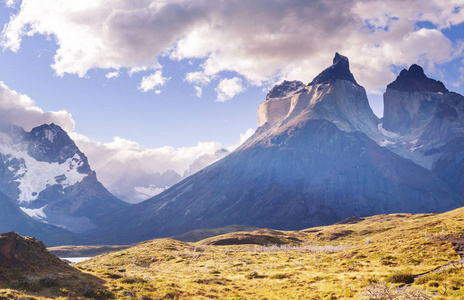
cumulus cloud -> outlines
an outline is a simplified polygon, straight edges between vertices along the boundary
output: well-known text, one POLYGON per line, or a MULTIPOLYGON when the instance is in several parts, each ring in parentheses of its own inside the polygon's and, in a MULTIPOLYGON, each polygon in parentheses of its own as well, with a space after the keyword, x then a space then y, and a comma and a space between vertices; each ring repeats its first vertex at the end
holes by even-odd
MULTIPOLYGON (((87 156, 90 164, 97 172, 99 180, 106 186, 111 186, 114 182, 118 181, 120 176, 125 176, 127 169, 137 169, 142 173, 150 174, 157 173, 163 173, 169 170, 174 171, 179 174, 183 174, 195 160, 204 155, 214 155, 216 151, 222 148, 221 144, 217 142, 198 142, 195 146, 175 148, 167 146, 156 148, 147 148, 133 141, 119 137, 115 137, 112 142, 106 143, 96 142, 83 135, 74 132, 70 132, 70 136, 87 156)), ((238 143, 227 147, 228 151, 233 151, 254 133, 255 129, 248 129, 245 133, 241 134, 238 143)))
MULTIPOLYGON (((162 76, 162 72, 163 71, 159 70, 154 73, 148 76, 143 77, 138 89, 142 91, 142 92, 146 92, 150 90, 154 90, 156 86, 163 86, 166 82, 166 81, 170 79, 162 76)), ((155 93, 158 94, 162 91, 156 89, 155 93)))
POLYGON ((5 5, 10 8, 14 8, 16 5, 18 1, 19 0, 3 0, 5 1, 5 5))
POLYGON ((249 128, 245 133, 241 133, 240 136, 238 143, 228 146, 227 149, 229 151, 233 151, 236 149, 252 136, 255 133, 256 129, 249 128))
POLYGON ((140 165, 140 169, 148 173, 162 173, 168 170, 173 170, 181 175, 195 159, 204 154, 211 154, 220 148, 220 144, 216 142, 198 142, 196 146, 176 148, 168 146, 150 149, 143 146, 134 141, 119 137, 115 137, 112 142, 106 143, 95 142, 80 134, 72 132, 71 136, 81 150, 88 156, 90 165, 96 170, 100 180, 106 185, 111 185, 117 178, 117 174, 124 174, 125 163, 132 164, 136 163, 140 165), (109 169, 114 161, 120 162, 121 169, 117 170, 109 169))
POLYGON ((119 71, 115 71, 113 72, 109 72, 104 76, 109 79, 114 78, 120 77, 119 76, 119 71))
POLYGON ((219 102, 224 102, 231 99, 237 94, 244 91, 245 89, 242 84, 242 80, 237 77, 235 77, 231 79, 225 79, 221 80, 215 90, 217 93, 217 97, 216 101, 219 102))
MULTIPOLYGON (((197 59, 201 61, 201 70, 186 75, 185 80, 199 86, 210 83, 211 79, 225 71, 234 71, 246 80, 245 84, 258 85, 274 81, 279 78, 298 79, 308 82, 321 70, 329 64, 336 51, 348 56, 358 82, 372 90, 382 88, 395 77, 391 65, 406 66, 417 61, 429 68, 462 56, 462 44, 453 43, 442 33, 443 29, 460 24, 464 21, 464 5, 461 0, 419 0, 403 1, 325 0, 303 1, 256 0, 252 1, 200 0, 196 1, 180 0, 167 1, 93 0, 72 1, 62 0, 23 0, 18 14, 14 15, 2 32, 2 46, 15 51, 19 49, 23 37, 38 34, 52 36, 56 39, 58 47, 52 66, 57 74, 72 73, 83 77, 91 68, 142 70, 153 69, 161 55, 175 60, 197 59), (421 28, 419 22, 430 22, 436 28, 421 28)), ((142 85, 149 89, 148 82, 142 85)))
POLYGON ((23 127, 26 131, 30 131, 34 127, 47 123, 54 123, 60 126, 68 132, 74 130, 75 126, 75 122, 72 118, 71 114, 64 110, 56 111, 44 111, 36 105, 32 99, 26 95, 22 94, 10 89, 2 82, 0 82, 0 123, 7 124, 12 124, 23 127))

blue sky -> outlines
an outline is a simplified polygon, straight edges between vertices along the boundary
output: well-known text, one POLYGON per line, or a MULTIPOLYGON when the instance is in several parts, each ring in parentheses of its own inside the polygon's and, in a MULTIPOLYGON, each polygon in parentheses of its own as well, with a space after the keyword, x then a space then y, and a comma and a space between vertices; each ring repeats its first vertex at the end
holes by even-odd
POLYGON ((180 172, 194 159, 204 153, 210 153, 221 147, 232 147, 252 133, 257 126, 256 111, 269 89, 283 79, 297 79, 307 83, 330 63, 336 51, 349 57, 352 71, 359 84, 365 87, 373 109, 380 116, 382 111, 382 94, 401 69, 415 63, 422 65, 429 76, 443 81, 450 90, 463 94, 464 54, 464 1, 415 0, 407 1, 342 1, 251 1, 175 0, 171 1, 87 0, 77 1, 55 0, 3 0, 0 4, 0 22, 3 28, 1 43, 3 50, 0 54, 0 79, 6 92, 0 98, 0 108, 9 109, 16 104, 14 122, 27 128, 41 122, 55 122, 67 129, 90 159, 94 168, 101 168, 112 159, 122 161, 151 159, 150 170, 159 172, 170 168, 180 172), (23 103, 12 91, 27 96, 29 100, 23 103), (26 106, 24 116, 20 113, 20 105, 26 106))

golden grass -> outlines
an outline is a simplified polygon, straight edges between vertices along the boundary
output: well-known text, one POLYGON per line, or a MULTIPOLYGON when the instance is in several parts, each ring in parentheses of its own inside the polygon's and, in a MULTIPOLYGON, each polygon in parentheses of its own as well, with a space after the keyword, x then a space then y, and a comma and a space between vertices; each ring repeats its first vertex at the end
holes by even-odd
POLYGON ((263 229, 251 232, 241 232, 212 237, 196 243, 189 243, 166 239, 147 241, 125 250, 98 256, 76 265, 82 273, 102 280, 101 289, 110 293, 93 295, 102 299, 111 295, 118 299, 359 299, 366 298, 366 288, 378 283, 386 283, 386 288, 405 285, 419 289, 434 299, 464 299, 464 269, 459 262, 442 270, 430 273, 409 283, 413 277, 460 259, 449 237, 464 238, 464 207, 444 214, 432 214, 412 215, 406 214, 380 215, 329 226, 312 228, 300 231, 280 231, 263 229))

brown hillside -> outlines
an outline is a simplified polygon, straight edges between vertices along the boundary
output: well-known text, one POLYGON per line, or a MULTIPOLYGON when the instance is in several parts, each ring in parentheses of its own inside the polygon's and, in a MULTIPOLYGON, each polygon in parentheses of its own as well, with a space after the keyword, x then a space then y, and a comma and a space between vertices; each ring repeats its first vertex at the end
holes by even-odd
POLYGON ((0 267, 5 268, 15 268, 34 273, 42 273, 53 270, 55 272, 68 270, 71 268, 68 264, 46 250, 46 248, 42 242, 32 237, 23 237, 14 232, 8 232, 0 235, 0 267))

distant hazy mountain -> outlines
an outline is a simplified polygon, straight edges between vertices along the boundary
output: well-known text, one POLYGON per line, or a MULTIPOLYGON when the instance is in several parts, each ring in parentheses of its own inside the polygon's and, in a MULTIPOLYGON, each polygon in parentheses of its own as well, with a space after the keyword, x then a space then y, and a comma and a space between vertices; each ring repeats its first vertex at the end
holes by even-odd
MULTIPOLYGON (((54 124, 35 127, 29 132, 25 132, 22 128, 14 126, 3 126, 0 130, 0 190, 5 196, 13 201, 23 212, 41 222, 55 225, 76 233, 83 232, 97 227, 101 217, 128 205, 113 196, 98 182, 95 172, 91 170, 86 157, 77 147, 64 130, 54 124)), ((0 219, 0 224, 5 220, 0 219)))
MULTIPOLYGON (((306 86, 300 82, 284 82, 270 91, 265 101, 258 109, 259 128, 252 137, 236 150, 221 160, 198 172, 151 199, 105 218, 102 227, 88 234, 110 242, 130 242, 179 234, 194 229, 212 228, 235 224, 281 229, 298 229, 333 223, 351 216, 363 216, 384 213, 407 212, 441 212, 464 205, 464 201, 458 190, 460 182, 454 182, 448 178, 462 170, 462 161, 454 157, 463 148, 453 142, 462 118, 462 110, 453 110, 439 103, 429 110, 418 109, 419 114, 430 112, 425 126, 431 127, 418 137, 418 142, 428 134, 429 150, 442 152, 435 162, 439 169, 421 163, 431 152, 422 153, 416 161, 403 151, 414 152, 414 148, 392 147, 401 144, 400 135, 411 135, 415 131, 412 125, 420 127, 411 114, 411 120, 388 115, 393 111, 401 113, 412 100, 422 104, 422 98, 447 97, 447 91, 440 89, 436 81, 417 84, 417 88, 426 86, 425 91, 415 92, 416 85, 397 83, 390 85, 385 96, 386 106, 384 124, 371 111, 364 88, 359 85, 350 71, 348 59, 337 53, 331 65, 306 86), (452 118, 457 130, 446 127, 452 118), (444 146, 436 147, 436 141, 441 139, 444 146), (393 95, 393 88, 400 88, 398 95, 393 95), (403 101, 398 96, 415 98, 403 101), (437 136, 443 129, 449 134, 437 136)), ((451 107, 462 106, 462 97, 452 93, 453 106, 446 101, 441 101, 451 107)))
POLYGON ((162 173, 157 172, 153 173, 146 171, 138 160, 134 160, 124 162, 112 161, 99 171, 105 172, 105 178, 112 177, 111 183, 107 186, 109 191, 118 198, 129 203, 139 203, 160 193, 171 186, 179 182, 183 178, 179 174, 172 170, 168 170, 162 173))
POLYGON ((182 178, 184 179, 196 173, 204 168, 221 159, 228 155, 230 152, 226 149, 223 148, 218 150, 213 154, 205 154, 196 159, 189 167, 189 169, 185 171, 183 176, 182 178))
POLYGON ((189 176, 224 157, 231 152, 225 149, 220 149, 212 154, 205 154, 199 157, 191 163, 189 167, 182 176, 174 171, 169 169, 163 172, 150 172, 144 167, 143 163, 136 159, 128 160, 123 162, 116 160, 112 160, 102 168, 98 170, 98 174, 99 178, 104 178, 104 182, 111 193, 120 199, 129 203, 139 203, 152 197, 160 193, 189 176))

